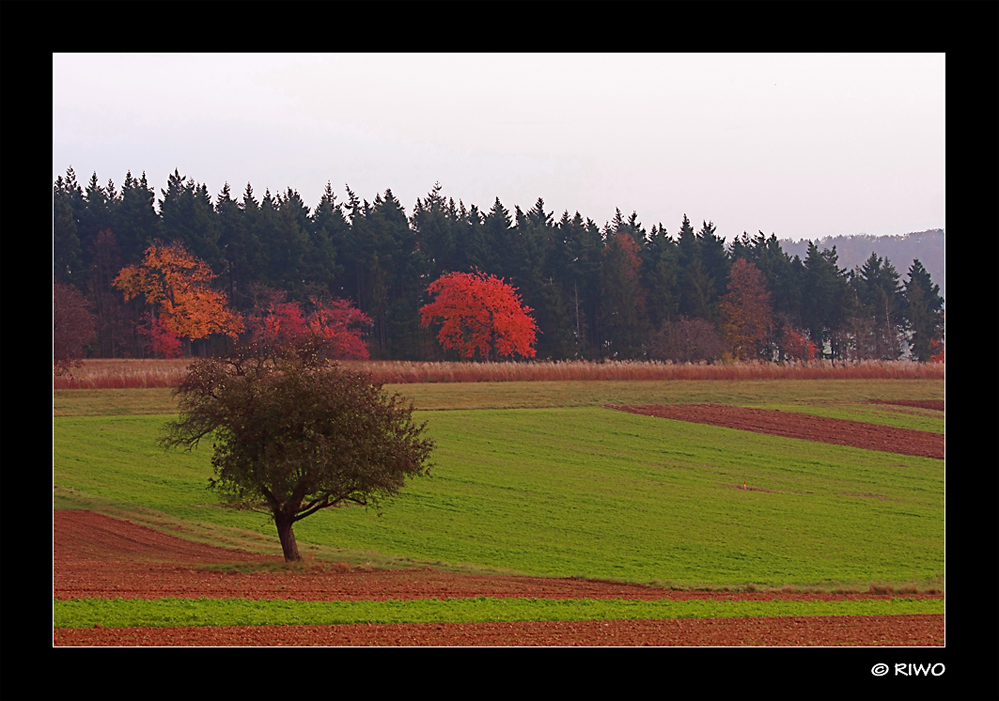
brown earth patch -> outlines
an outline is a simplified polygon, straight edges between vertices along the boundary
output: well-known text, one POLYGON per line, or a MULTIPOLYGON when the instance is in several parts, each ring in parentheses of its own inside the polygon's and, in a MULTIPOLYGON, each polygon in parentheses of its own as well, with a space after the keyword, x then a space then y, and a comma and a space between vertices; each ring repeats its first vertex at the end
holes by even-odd
POLYGON ((913 615, 871 616, 766 617, 609 621, 498 622, 467 624, 441 623, 411 624, 373 624, 314 626, 266 626, 58 629, 53 632, 56 646, 471 646, 944 646, 944 616, 940 614, 913 615))
POLYGON ((867 403, 893 405, 936 410, 941 411, 945 411, 945 405, 944 400, 883 400, 871 399, 867 403))
MULTIPOLYGON (((430 569, 370 570, 330 562, 286 570, 246 571, 225 570, 226 565, 274 567, 282 558, 193 543, 120 519, 86 511, 62 510, 54 512, 54 598, 205 598, 286 599, 310 601, 481 597, 757 600, 851 600, 894 597, 887 593, 677 591, 661 587, 583 579, 453 573, 430 569), (210 564, 223 569, 205 569, 210 564)), ((627 645, 934 645, 943 643, 943 616, 891 616, 883 617, 825 617, 641 621, 557 622, 300 626, 55 629, 55 645, 194 645, 392 645, 627 645)), ((904 594, 914 598, 942 598, 942 594, 904 594)))
POLYGON ((638 414, 725 427, 787 437, 893 453, 940 459, 944 459, 944 434, 877 425, 864 422, 815 416, 799 413, 709 404, 655 405, 629 406, 609 405, 605 407, 638 414))

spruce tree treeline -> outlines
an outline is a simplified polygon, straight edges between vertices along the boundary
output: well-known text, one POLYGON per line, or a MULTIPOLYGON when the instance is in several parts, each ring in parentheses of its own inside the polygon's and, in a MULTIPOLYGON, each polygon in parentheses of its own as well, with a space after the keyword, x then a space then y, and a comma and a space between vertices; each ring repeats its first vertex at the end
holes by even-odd
POLYGON ((233 309, 246 313, 277 289, 295 302, 323 296, 349 299, 375 322, 367 338, 373 359, 433 360, 448 358, 420 322, 419 308, 428 302, 426 287, 444 273, 477 269, 503 278, 517 288, 538 323, 538 359, 669 358, 656 348, 705 348, 692 359, 715 360, 722 352, 720 301, 727 291, 732 263, 743 258, 762 271, 772 303, 771 332, 760 350, 760 360, 781 360, 793 357, 781 344, 785 336, 807 334, 823 357, 839 359, 899 359, 908 351, 916 359, 928 361, 942 332, 942 297, 918 260, 903 281, 890 262, 875 255, 851 272, 838 267, 836 251, 810 246, 805 260, 787 255, 774 234, 736 237, 727 247, 710 220, 696 230, 685 214, 674 236, 660 222, 647 232, 634 212, 626 218, 619 209, 603 228, 577 211, 556 218, 540 197, 529 211, 509 210, 497 198, 487 211, 444 197, 440 183, 416 202, 409 217, 390 189, 367 202, 345 186, 346 199, 339 201, 329 183, 312 211, 294 189, 258 197, 250 184, 236 197, 227 183, 213 200, 205 185, 173 172, 158 197, 143 174, 137 179, 127 172, 120 189, 110 180, 103 186, 95 173, 82 188, 71 167, 53 183, 54 280, 73 285, 89 298, 97 318, 97 337, 90 354, 100 357, 143 357, 148 355, 134 329, 142 311, 140 302, 125 303, 111 283, 122 267, 139 262, 152 241, 180 242, 212 268, 233 309))

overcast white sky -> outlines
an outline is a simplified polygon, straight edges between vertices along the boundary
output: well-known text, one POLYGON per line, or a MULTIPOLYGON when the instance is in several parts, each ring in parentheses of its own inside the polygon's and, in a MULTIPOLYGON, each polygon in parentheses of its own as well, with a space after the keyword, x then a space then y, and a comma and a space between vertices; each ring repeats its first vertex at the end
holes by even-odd
POLYGON ((945 226, 945 54, 55 54, 53 60, 53 180, 72 166, 82 187, 95 170, 102 184, 145 172, 159 199, 173 170, 206 185, 215 198, 227 180, 237 199, 249 181, 257 197, 294 188, 313 209, 329 180, 340 202, 346 199, 344 184, 368 202, 390 188, 407 211, 439 181, 444 195, 488 211, 497 196, 508 210, 531 208, 540 196, 557 221, 564 209, 605 224, 619 207, 626 217, 634 210, 647 231, 660 222, 675 236, 685 212, 696 226, 710 219, 725 238, 759 230, 794 240, 844 234, 900 234, 945 226))

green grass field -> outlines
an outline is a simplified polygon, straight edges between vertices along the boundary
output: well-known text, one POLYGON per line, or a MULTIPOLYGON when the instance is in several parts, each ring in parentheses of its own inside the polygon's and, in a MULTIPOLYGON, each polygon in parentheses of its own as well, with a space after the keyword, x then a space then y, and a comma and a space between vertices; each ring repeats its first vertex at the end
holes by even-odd
MULTIPOLYGON (((615 403, 719 403, 796 411, 942 433, 942 412, 864 404, 866 399, 943 399, 943 382, 934 380, 783 380, 775 381, 589 382, 484 383, 387 386, 412 398, 438 445, 432 478, 414 481, 381 514, 354 507, 315 514, 295 525, 301 549, 318 558, 381 563, 418 562, 540 575, 583 576, 687 587, 858 585, 942 581, 944 550, 944 461, 856 449, 629 414, 602 408, 615 403), (740 490, 744 483, 764 491, 740 490)), ((57 392, 54 399, 54 474, 56 508, 94 508, 183 535, 280 554, 275 528, 266 515, 220 507, 206 487, 211 470, 209 445, 193 453, 164 452, 155 443, 175 408, 169 390, 74 390, 57 392)))
POLYGON ((944 612, 944 600, 907 598, 830 601, 726 601, 692 600, 688 601, 603 599, 537 599, 477 597, 458 599, 311 602, 288 600, 206 599, 76 599, 54 602, 54 626, 58 628, 121 627, 287 625, 328 625, 378 623, 471 623, 493 621, 549 621, 620 620, 781 616, 800 616, 940 614, 944 612))
MULTIPOLYGON (((396 392, 412 400, 416 408, 429 410, 579 407, 612 404, 664 403, 671 404, 714 403, 763 408, 770 406, 808 408, 810 413, 846 405, 857 411, 867 399, 944 399, 944 384, 938 380, 846 379, 824 380, 785 380, 593 381, 560 381, 441 383, 384 385, 387 391, 396 392)), ((102 389, 56 390, 54 394, 54 415, 120 415, 173 413, 177 410, 170 388, 102 389)), ((886 413, 887 408, 868 405, 864 408, 886 413)), ((938 418, 942 427, 940 412, 928 412, 938 418)))

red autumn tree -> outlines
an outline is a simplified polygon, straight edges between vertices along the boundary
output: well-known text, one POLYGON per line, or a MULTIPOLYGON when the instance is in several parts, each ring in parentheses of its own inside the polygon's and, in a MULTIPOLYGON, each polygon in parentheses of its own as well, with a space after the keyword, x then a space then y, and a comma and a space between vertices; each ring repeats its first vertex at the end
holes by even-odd
POLYGON ((336 359, 354 359, 365 360, 370 357, 368 348, 362 337, 363 331, 373 325, 372 320, 349 301, 344 299, 336 299, 325 301, 312 298, 313 312, 307 317, 307 329, 313 334, 324 339, 329 357, 336 359))
POLYGON ((251 334, 251 342, 268 349, 283 347, 293 345, 307 333, 306 319, 298 302, 284 302, 281 294, 264 305, 256 307, 248 316, 247 324, 251 334))
POLYGON ((284 293, 275 293, 264 307, 259 308, 250 316, 249 323, 252 341, 267 349, 289 348, 310 337, 322 345, 326 357, 339 360, 350 359, 366 360, 370 357, 367 346, 362 337, 364 330, 373 324, 370 318, 345 299, 322 300, 310 297, 312 311, 306 315, 298 302, 284 302, 284 293))
POLYGON ((496 277, 476 270, 470 273, 452 273, 442 276, 426 289, 436 299, 421 308, 421 321, 423 326, 441 322, 438 338, 443 348, 457 350, 462 357, 471 359, 477 354, 487 361, 502 356, 519 355, 532 358, 536 352, 533 346, 538 332, 536 322, 529 314, 534 309, 524 306, 515 288, 496 277))
POLYGON ((785 325, 782 332, 782 339, 780 345, 780 349, 784 356, 791 360, 809 362, 814 359, 816 352, 816 345, 804 334, 800 333, 789 326, 785 325))
POLYGON ((753 263, 741 258, 734 262, 731 271, 727 294, 721 298, 720 305, 723 320, 722 329, 726 340, 735 356, 740 359, 758 358, 764 355, 772 324, 772 309, 764 275, 753 263))
POLYGON ((148 348, 156 357, 169 359, 183 357, 183 346, 182 341, 179 337, 164 326, 161 318, 156 318, 145 312, 142 316, 142 321, 137 328, 139 335, 145 338, 148 348))
POLYGON ((192 340, 204 338, 217 332, 235 338, 244 329, 243 321, 239 314, 228 309, 225 293, 211 288, 210 283, 216 276, 207 264, 192 255, 179 242, 171 245, 154 244, 147 248, 143 263, 123 268, 113 284, 123 292, 127 302, 141 294, 153 309, 154 322, 151 328, 159 327, 181 338, 192 340))

